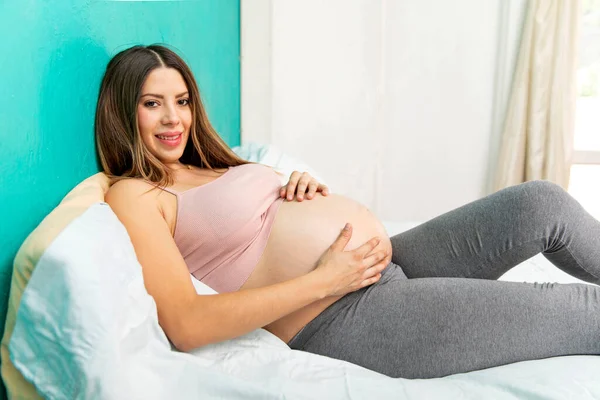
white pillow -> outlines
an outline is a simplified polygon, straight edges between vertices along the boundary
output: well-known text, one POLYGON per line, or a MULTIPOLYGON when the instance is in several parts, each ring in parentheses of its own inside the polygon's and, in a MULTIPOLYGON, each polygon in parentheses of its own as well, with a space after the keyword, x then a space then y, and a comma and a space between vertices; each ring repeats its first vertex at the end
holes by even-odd
POLYGON ((232 150, 240 157, 248 161, 264 164, 272 167, 284 175, 281 177, 282 185, 286 184, 293 171, 306 172, 310 174, 321 183, 326 184, 321 174, 316 171, 305 163, 285 153, 275 145, 250 142, 245 143, 241 146, 233 147, 232 150))
MULTIPOLYGON (((171 350, 169 341, 159 325, 154 300, 145 290, 140 266, 126 230, 106 203, 95 203, 63 230, 42 255, 22 296, 13 333, 9 345, 10 355, 14 365, 44 398, 60 399, 93 398, 107 399, 168 398, 174 393, 197 392, 200 385, 222 391, 234 377, 210 378, 219 372, 197 370, 210 361, 210 347, 205 350, 207 357, 203 359, 171 350), (186 369, 195 371, 194 377, 176 376, 171 379, 157 379, 155 377, 186 369), (194 386, 186 389, 186 384, 194 386)), ((286 346, 277 337, 262 329, 240 338, 236 343, 251 340, 255 345, 286 346)), ((209 294, 217 292, 195 279, 194 285, 199 293, 209 294)))
MULTIPOLYGON (((125 377, 118 366, 111 363, 120 350, 119 338, 127 334, 122 328, 134 330, 141 322, 136 315, 146 315, 145 311, 154 306, 151 296, 144 297, 144 302, 132 303, 132 292, 143 290, 143 281, 134 278, 139 265, 127 234, 108 206, 101 202, 92 206, 63 230, 46 250, 40 259, 23 294, 9 348, 14 365, 44 398, 73 398, 80 397, 114 398, 121 394, 112 392, 111 388, 123 387, 120 381, 125 377), (115 246, 115 242, 126 245, 115 246)), ((162 334, 163 344, 169 349, 167 338, 162 334)), ((147 340, 140 336, 139 346, 143 346, 147 340)))

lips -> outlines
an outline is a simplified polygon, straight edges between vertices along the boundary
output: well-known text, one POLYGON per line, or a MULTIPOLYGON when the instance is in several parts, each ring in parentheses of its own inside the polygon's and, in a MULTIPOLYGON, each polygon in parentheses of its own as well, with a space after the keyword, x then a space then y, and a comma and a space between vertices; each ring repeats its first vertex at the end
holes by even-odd
POLYGON ((166 133, 155 135, 156 138, 162 143, 168 146, 176 146, 180 144, 182 139, 182 132, 166 132, 166 133))
POLYGON ((182 134, 182 132, 174 131, 170 132, 165 132, 160 134, 154 135, 162 139, 172 139, 182 134))

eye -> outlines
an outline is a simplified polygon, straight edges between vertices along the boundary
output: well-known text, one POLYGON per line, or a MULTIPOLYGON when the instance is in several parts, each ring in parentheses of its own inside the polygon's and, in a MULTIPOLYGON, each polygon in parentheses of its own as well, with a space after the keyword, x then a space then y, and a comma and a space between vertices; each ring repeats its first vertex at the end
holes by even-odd
POLYGON ((158 105, 158 102, 151 100, 146 102, 145 101, 144 106, 151 108, 152 108, 158 105))
POLYGON ((181 99, 178 101, 179 105, 186 106, 190 104, 190 102, 188 98, 184 98, 186 99, 181 99))

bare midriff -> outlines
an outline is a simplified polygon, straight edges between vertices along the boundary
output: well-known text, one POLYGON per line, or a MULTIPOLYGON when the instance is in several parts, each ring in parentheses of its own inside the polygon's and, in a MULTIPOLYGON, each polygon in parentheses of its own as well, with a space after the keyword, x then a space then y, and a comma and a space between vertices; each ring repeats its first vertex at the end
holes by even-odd
MULTIPOLYGON (((352 223, 353 231, 351 239, 345 250, 355 249, 377 235, 381 241, 374 251, 383 250, 391 253, 391 243, 383 225, 366 207, 355 201, 340 195, 331 194, 324 196, 317 194, 312 200, 296 201, 284 201, 281 205, 274 221, 267 245, 255 269, 240 290, 266 286, 285 281, 304 275, 315 269, 319 259, 339 235, 346 222, 352 223)), ((311 304, 263 327, 287 343, 307 324, 341 296, 323 298, 311 304)))

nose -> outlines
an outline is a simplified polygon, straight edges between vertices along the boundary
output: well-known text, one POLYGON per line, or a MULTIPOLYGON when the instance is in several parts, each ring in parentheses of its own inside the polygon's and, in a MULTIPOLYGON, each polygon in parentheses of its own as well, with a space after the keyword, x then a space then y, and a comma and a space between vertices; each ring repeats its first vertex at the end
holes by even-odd
POLYGON ((175 107, 173 106, 167 106, 163 108, 164 111, 161 122, 165 125, 177 125, 179 122, 179 116, 175 107))

